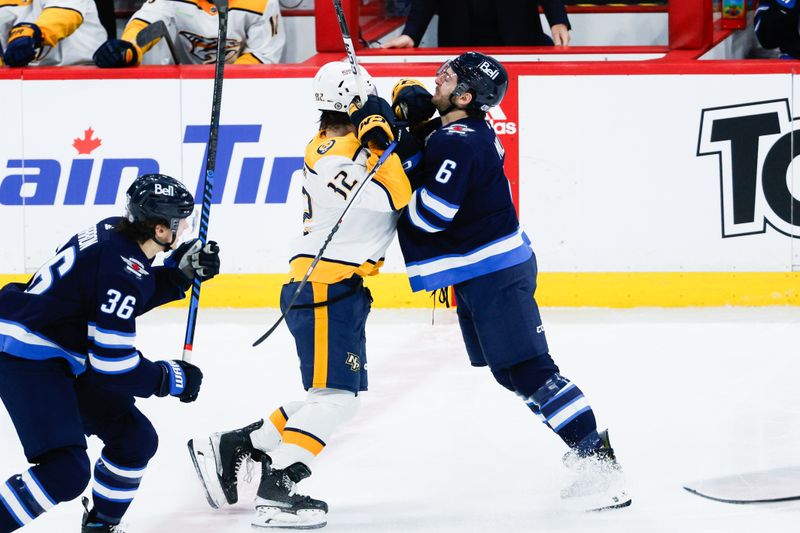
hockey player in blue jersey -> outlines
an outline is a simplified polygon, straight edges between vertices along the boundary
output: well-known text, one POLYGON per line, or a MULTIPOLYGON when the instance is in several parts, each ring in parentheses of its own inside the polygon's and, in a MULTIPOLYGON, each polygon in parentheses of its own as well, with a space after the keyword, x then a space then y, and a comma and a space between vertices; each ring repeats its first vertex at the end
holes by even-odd
POLYGON ((138 177, 127 191, 127 217, 108 218, 68 239, 27 283, 11 283, 0 289, 0 396, 14 425, 31 468, 0 483, 0 532, 6 533, 24 526, 57 504, 79 497, 92 478, 85 435, 97 435, 105 444, 94 466, 93 507, 84 513, 81 532, 123 532, 118 523, 132 501, 150 459, 155 453, 159 439, 150 421, 134 406, 134 397, 175 396, 185 403, 197 399, 203 375, 197 367, 179 360, 150 362, 136 348, 136 317, 171 300, 183 298, 195 274, 206 280, 219 273, 218 247, 210 241, 204 248, 198 239, 176 246, 195 205, 192 196, 178 180, 157 173, 138 177), (160 268, 150 265, 157 253, 175 249, 160 268))
POLYGON ((412 290, 435 290, 454 285, 459 323, 472 366, 488 366, 498 383, 522 397, 532 411, 570 447, 564 461, 577 475, 575 482, 561 493, 563 497, 581 497, 580 503, 591 509, 622 507, 631 504, 606 431, 598 432, 594 414, 582 391, 562 375, 550 355, 535 297, 537 265, 529 240, 520 227, 504 169, 504 150, 485 114, 502 100, 509 82, 505 68, 493 58, 471 51, 445 63, 437 73, 433 97, 416 80, 402 80, 395 86, 393 108, 400 118, 417 122, 432 115, 431 102, 441 117, 413 129, 426 142, 419 176, 411 178, 417 186, 397 228, 412 290))
POLYGON ((800 4, 795 0, 760 0, 754 19, 755 23, 754 32, 761 46, 766 49, 779 49, 781 53, 781 59, 800 59, 800 4))

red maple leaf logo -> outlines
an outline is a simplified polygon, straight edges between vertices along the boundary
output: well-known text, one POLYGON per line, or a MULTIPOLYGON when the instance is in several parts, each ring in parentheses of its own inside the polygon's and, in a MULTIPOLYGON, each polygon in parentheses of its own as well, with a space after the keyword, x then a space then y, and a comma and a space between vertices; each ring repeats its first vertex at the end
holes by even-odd
POLYGON ((99 147, 102 143, 101 139, 97 138, 92 138, 94 134, 94 130, 90 127, 84 131, 84 138, 75 138, 72 145, 78 152, 78 154, 91 154, 92 151, 99 147))

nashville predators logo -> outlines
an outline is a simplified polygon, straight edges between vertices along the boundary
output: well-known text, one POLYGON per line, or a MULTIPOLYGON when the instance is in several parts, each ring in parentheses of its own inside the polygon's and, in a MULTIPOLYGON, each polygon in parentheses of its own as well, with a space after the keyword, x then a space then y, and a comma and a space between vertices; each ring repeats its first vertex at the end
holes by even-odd
POLYGON ((361 367, 360 359, 359 355, 349 352, 347 354, 346 364, 350 367, 353 372, 358 372, 361 367))
POLYGON ((332 139, 317 148, 317 153, 322 155, 323 154, 324 154, 332 148, 335 143, 335 139, 332 139))
MULTIPOLYGON (((179 32, 179 35, 188 41, 189 47, 188 53, 199 60, 202 64, 209 64, 214 63, 216 59, 217 39, 204 37, 184 30, 179 32)), ((242 47, 242 42, 236 39, 228 38, 225 44, 225 62, 229 63, 237 57, 242 47)))

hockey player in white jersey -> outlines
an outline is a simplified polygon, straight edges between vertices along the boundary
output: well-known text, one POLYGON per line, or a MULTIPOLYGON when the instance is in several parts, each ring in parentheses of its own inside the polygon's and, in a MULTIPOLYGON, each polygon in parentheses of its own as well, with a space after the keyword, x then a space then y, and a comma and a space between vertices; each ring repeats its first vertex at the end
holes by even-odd
MULTIPOLYGON (((399 212, 408 202, 412 192, 400 158, 393 153, 364 187, 286 318, 296 343, 304 388, 308 391, 305 401, 285 403, 268 417, 239 430, 224 432, 188 442, 193 461, 206 492, 209 503, 215 508, 238 501, 236 473, 248 456, 263 462, 253 527, 310 529, 326 525, 327 503, 294 493, 296 484, 309 476, 314 458, 324 449, 335 429, 353 417, 359 405, 359 393, 367 389, 367 364, 365 348, 365 324, 372 298, 363 283, 363 277, 376 274, 395 232, 399 212)), ((295 241, 288 282, 281 293, 281 307, 284 311, 299 283, 345 206, 393 137, 389 104, 372 94, 360 109, 351 108, 351 118, 345 113, 357 92, 356 80, 347 63, 333 62, 321 67, 313 81, 316 107, 322 111, 319 130, 306 148, 303 187, 303 235, 295 241)), ((362 68, 362 77, 369 91, 374 91, 374 84, 362 68)))
POLYGON ((97 48, 106 38, 106 32, 99 21, 97 9, 93 0, 4 0, 0 5, 0 42, 3 52, 1 64, 20 67, 28 65, 37 66, 54 66, 88 64, 92 64, 92 55, 97 48))
MULTIPOLYGON (((215 63, 218 35, 218 21, 217 6, 206 0, 148 0, 132 17, 124 29, 121 39, 111 39, 102 44, 93 56, 96 66, 107 68, 134 66, 141 64, 164 64, 173 62, 165 47, 153 48, 160 39, 141 47, 137 43, 137 35, 150 24, 160 21, 165 23, 170 38, 174 44, 179 61, 183 64, 211 64, 215 63)), ((281 58, 286 38, 278 0, 230 0, 226 41, 225 45, 226 63, 247 64, 279 63, 281 58)))

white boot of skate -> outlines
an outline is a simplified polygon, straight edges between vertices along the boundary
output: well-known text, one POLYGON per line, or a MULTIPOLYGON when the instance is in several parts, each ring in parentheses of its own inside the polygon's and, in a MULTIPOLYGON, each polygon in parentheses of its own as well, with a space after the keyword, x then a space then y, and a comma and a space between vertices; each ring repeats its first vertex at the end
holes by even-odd
POLYGON ((604 446, 595 454, 587 457, 580 457, 572 451, 564 456, 564 464, 571 471, 573 478, 572 483, 561 491, 561 497, 567 502, 569 506, 587 511, 601 511, 629 506, 632 501, 627 492, 625 476, 615 457, 609 441, 607 431, 603 431, 599 433, 604 446))

